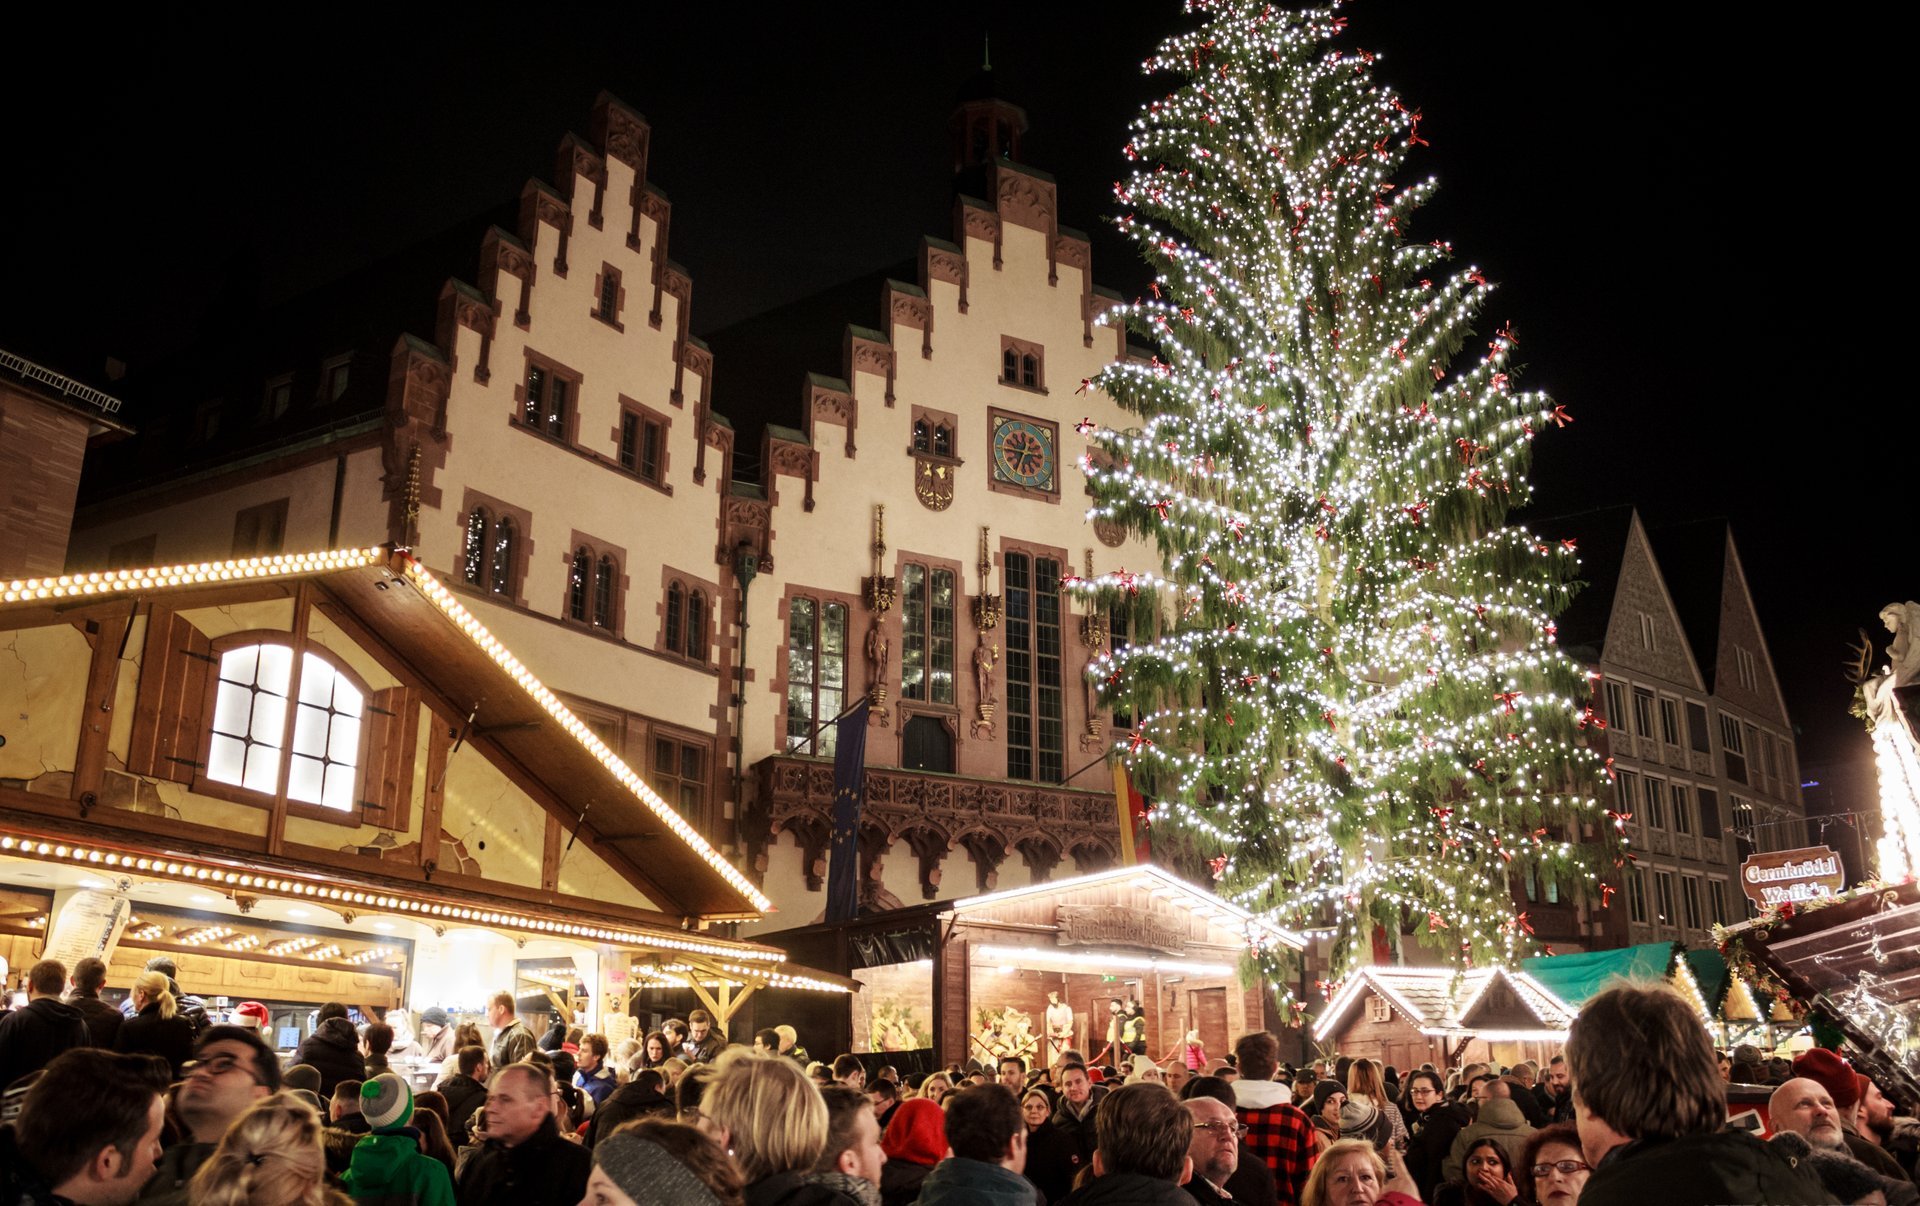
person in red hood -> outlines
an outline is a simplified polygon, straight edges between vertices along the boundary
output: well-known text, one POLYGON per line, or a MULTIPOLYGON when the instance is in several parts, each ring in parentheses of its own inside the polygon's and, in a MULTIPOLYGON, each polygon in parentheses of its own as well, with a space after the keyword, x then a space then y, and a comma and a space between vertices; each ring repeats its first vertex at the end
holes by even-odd
POLYGON ((888 1160, 882 1169, 881 1190, 882 1206, 909 1206, 917 1200, 922 1183, 935 1165, 945 1158, 948 1148, 943 1110, 934 1101, 924 1098, 913 1098, 901 1103, 888 1123, 881 1146, 888 1160))

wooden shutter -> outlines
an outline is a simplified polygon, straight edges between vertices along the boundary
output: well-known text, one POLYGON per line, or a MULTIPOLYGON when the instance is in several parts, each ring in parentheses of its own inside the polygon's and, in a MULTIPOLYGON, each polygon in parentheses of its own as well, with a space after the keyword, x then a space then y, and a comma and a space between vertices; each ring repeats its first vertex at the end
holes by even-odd
POLYGON ((364 721, 367 730, 366 759, 361 778, 362 823, 383 828, 403 830, 409 825, 409 807, 413 785, 420 706, 419 694, 409 687, 397 686, 372 693, 368 698, 364 721))
POLYGON ((127 761, 128 769, 133 773, 190 785, 202 767, 199 760, 208 723, 212 681, 217 663, 207 637, 171 609, 157 604, 150 608, 127 761))

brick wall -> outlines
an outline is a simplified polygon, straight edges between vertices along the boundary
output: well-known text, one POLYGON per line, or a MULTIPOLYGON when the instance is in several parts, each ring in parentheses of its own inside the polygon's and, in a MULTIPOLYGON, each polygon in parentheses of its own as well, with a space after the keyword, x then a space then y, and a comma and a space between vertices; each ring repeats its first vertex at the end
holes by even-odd
POLYGON ((63 568, 89 426, 85 418, 17 390, 0 386, 0 534, 0 579, 59 574, 63 568))

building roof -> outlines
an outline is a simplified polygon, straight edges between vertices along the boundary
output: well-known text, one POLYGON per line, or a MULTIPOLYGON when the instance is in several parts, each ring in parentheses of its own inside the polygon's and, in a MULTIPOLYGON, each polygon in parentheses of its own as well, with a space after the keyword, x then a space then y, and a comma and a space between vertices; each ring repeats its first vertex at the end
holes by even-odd
POLYGON ((1528 521, 1528 528, 1552 540, 1575 539, 1581 585, 1566 610, 1556 617, 1559 644, 1572 656, 1591 664, 1601 659, 1633 520, 1634 508, 1623 505, 1528 521))
POLYGON ((436 695, 472 708, 471 734, 496 752, 510 774, 562 802, 590 846, 605 846, 648 896, 670 913, 691 920, 753 920, 770 901, 580 720, 407 550, 380 546, 147 569, 88 573, 0 584, 0 628, 57 621, 79 603, 132 596, 141 601, 208 595, 250 583, 312 583, 358 643, 417 676, 436 695))
POLYGON ((1707 691, 1714 691, 1718 657, 1718 635, 1725 579, 1725 562, 1729 541, 1728 522, 1721 517, 1655 528, 1648 533, 1707 691))
POLYGON ((944 907, 955 913, 976 911, 1013 900, 1039 895, 1058 895, 1114 884, 1129 884, 1184 905, 1189 910, 1244 932, 1251 944, 1283 946, 1298 952, 1305 949, 1307 940, 1193 884, 1155 863, 1123 865, 1068 879, 1053 880, 962 899, 944 907))
POLYGON ((1395 1012, 1428 1036, 1564 1036, 1577 1010, 1527 973, 1504 968, 1482 968, 1460 973, 1448 968, 1367 966, 1357 969, 1341 987, 1313 1025, 1314 1039, 1324 1041, 1337 1033, 1368 990, 1386 1000, 1395 1012))

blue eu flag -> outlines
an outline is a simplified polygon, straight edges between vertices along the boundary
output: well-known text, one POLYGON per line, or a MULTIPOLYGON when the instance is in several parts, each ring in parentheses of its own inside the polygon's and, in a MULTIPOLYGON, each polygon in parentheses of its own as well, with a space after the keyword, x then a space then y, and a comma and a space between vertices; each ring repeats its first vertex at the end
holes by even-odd
POLYGON ((858 829, 864 797, 864 758, 869 708, 868 700, 862 699, 838 719, 833 787, 832 830, 825 919, 829 923, 851 920, 858 909, 858 829))

